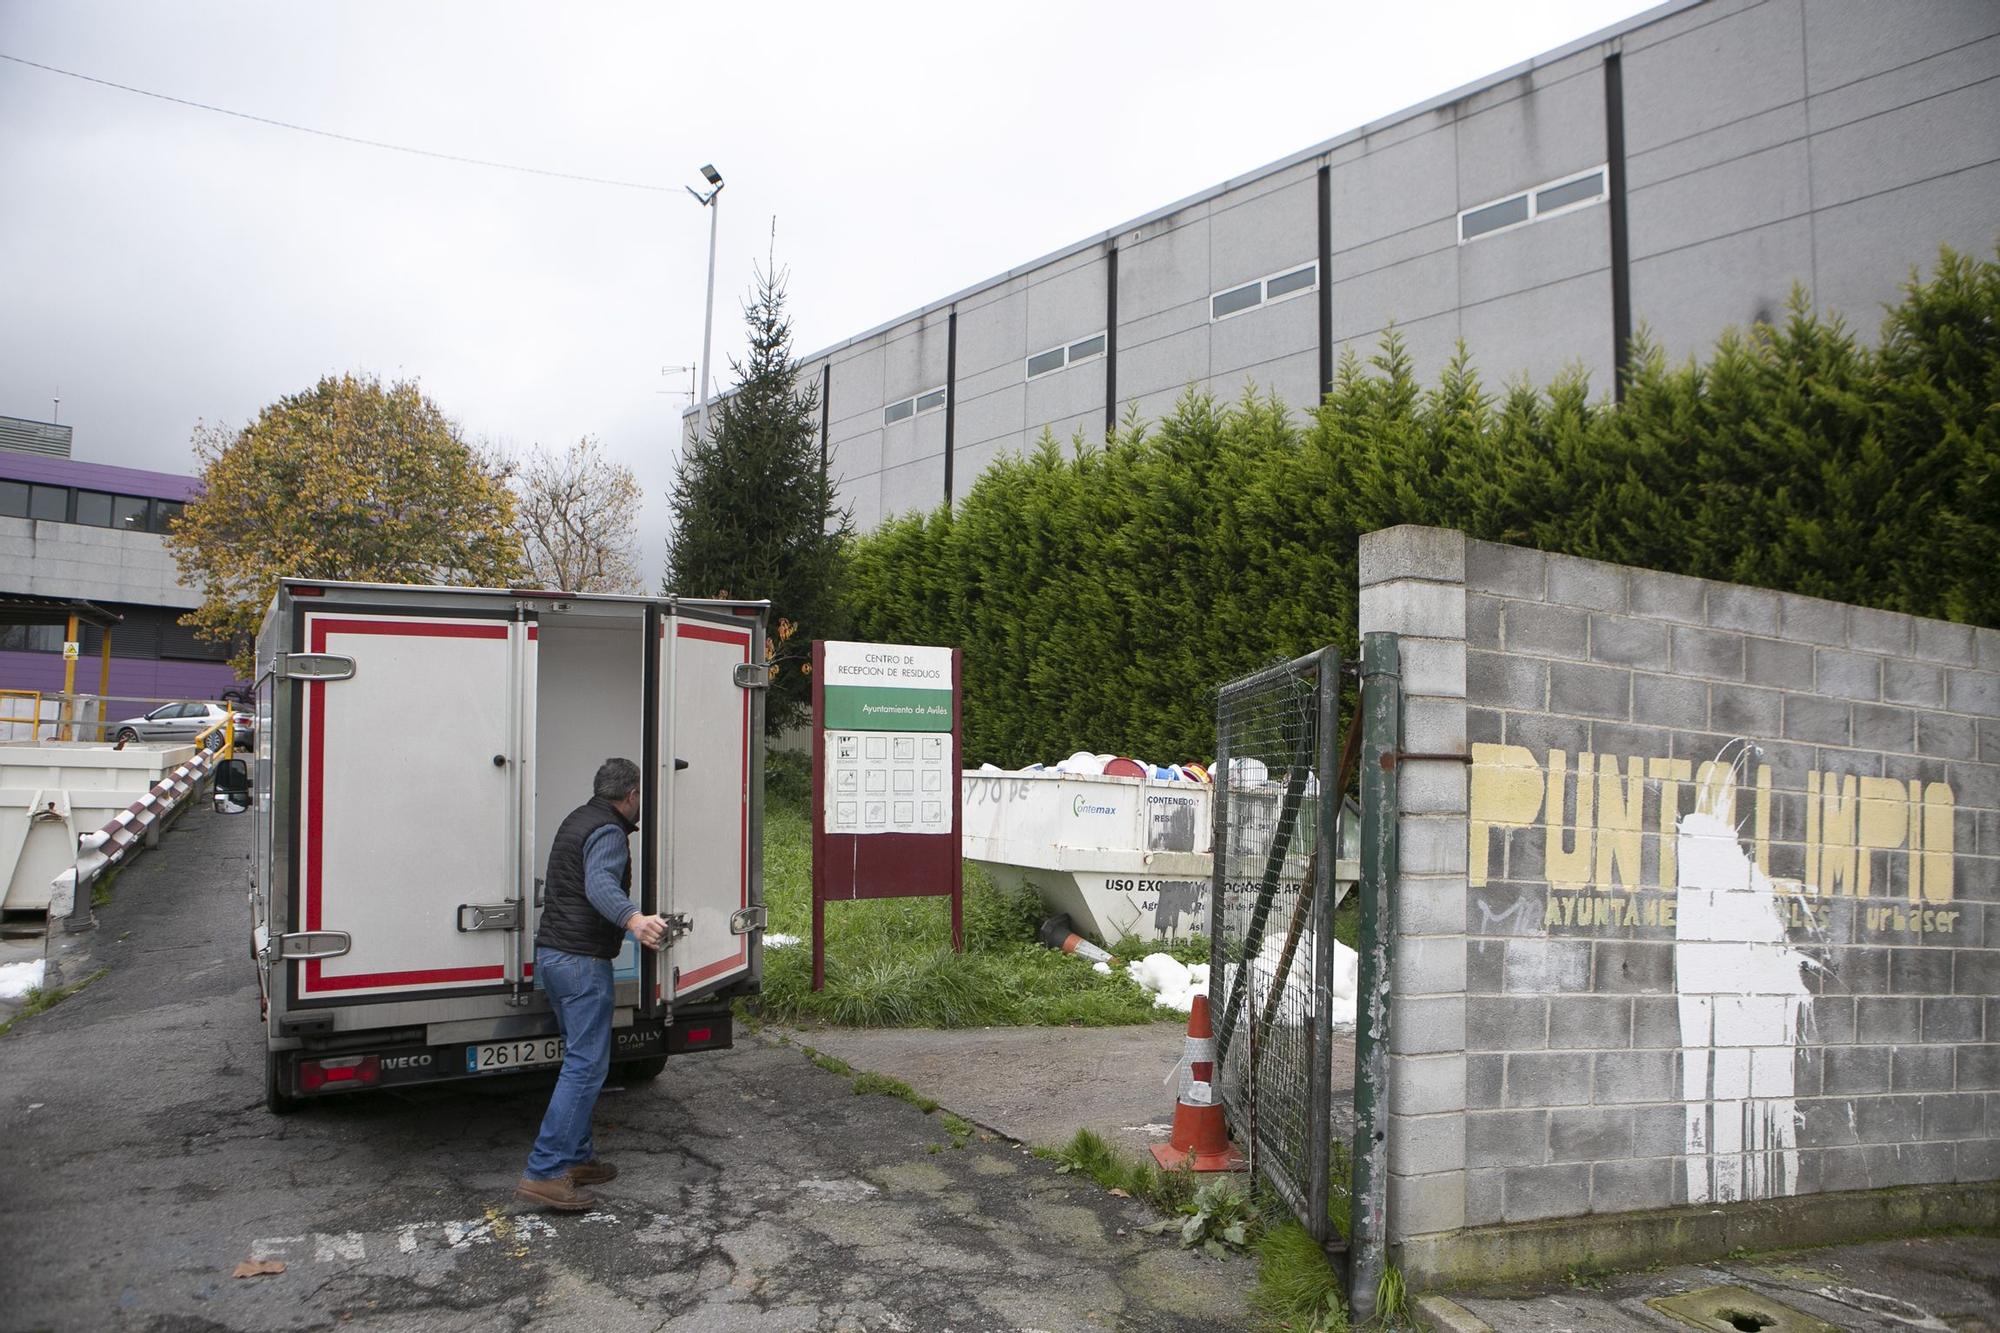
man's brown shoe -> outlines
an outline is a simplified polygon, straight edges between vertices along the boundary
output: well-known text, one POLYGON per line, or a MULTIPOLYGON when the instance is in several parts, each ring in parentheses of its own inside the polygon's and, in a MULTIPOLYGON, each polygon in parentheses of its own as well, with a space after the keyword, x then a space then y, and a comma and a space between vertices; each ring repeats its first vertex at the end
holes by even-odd
POLYGON ((610 1162, 597 1159, 575 1165, 568 1169, 568 1178, 578 1186, 596 1185, 610 1182, 618 1176, 618 1168, 610 1162))
POLYGON ((597 1203, 596 1196, 578 1187, 571 1177, 565 1176, 547 1180, 538 1180, 523 1176, 518 1184, 515 1193, 515 1199, 538 1207, 565 1212, 583 1212, 594 1208, 597 1203))

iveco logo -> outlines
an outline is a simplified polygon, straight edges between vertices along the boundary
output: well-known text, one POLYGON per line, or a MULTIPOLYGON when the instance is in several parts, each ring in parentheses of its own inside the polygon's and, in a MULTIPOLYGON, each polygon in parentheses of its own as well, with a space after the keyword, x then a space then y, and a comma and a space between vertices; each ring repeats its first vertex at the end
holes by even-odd
POLYGON ((381 1067, 384 1071, 426 1067, 430 1066, 433 1058, 430 1053, 424 1054, 382 1058, 381 1067))
POLYGON ((1114 815, 1120 812, 1114 807, 1092 804, 1087 801, 1085 797, 1078 795, 1073 802, 1073 814, 1079 816, 1088 814, 1097 815, 1114 815))

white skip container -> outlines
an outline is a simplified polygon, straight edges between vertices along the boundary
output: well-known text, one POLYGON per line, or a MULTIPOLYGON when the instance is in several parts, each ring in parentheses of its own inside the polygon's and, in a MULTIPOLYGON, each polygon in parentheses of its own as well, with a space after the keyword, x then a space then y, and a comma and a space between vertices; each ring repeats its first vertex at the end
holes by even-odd
POLYGON ((1147 942, 1205 933, 1211 870, 1211 788, 1203 784, 1128 777, 1071 775, 1052 771, 1010 772, 982 770, 962 774, 963 855, 983 868, 999 888, 1034 887, 1052 912, 1067 912, 1079 929, 1109 943, 1128 936, 1147 942))
MULTIPOLYGON (((1068 913, 1077 928, 1109 944, 1128 936, 1144 942, 1207 934, 1213 863, 1212 787, 1201 783, 1118 776, 1091 776, 1043 770, 1013 772, 985 769, 962 773, 963 856, 982 867, 999 888, 1033 887, 1052 912, 1068 913)), ((1238 866, 1260 868, 1284 799, 1283 785, 1256 777, 1237 791, 1241 827, 1235 851, 1238 866)), ((1336 903, 1358 879, 1359 819, 1352 801, 1348 801, 1334 871, 1336 903)), ((1315 788, 1303 801, 1298 815, 1301 835, 1288 856, 1287 882, 1295 886, 1311 849, 1318 795, 1315 788)), ((1231 911, 1249 910, 1231 899, 1231 911)))

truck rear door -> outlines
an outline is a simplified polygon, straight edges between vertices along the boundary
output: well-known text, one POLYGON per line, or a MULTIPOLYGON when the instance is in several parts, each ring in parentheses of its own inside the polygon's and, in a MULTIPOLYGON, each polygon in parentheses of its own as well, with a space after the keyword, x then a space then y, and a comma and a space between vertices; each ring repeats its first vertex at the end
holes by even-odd
POLYGON ((303 1007, 510 989, 524 980, 531 965, 521 946, 525 779, 533 735, 524 725, 523 700, 533 698, 534 626, 511 606, 471 604, 462 611, 300 603, 295 651, 352 659, 350 678, 294 682, 299 737, 294 929, 346 932, 352 939, 348 953, 292 963, 291 996, 303 1007))
POLYGON ((762 616, 681 607, 662 618, 654 829, 654 864, 660 868, 660 911, 686 916, 689 929, 667 949, 654 994, 669 1001, 695 999, 758 973, 760 942, 742 913, 762 902, 759 803, 754 799, 761 779, 763 696, 739 670, 762 658, 762 616), (687 758, 690 767, 676 773, 674 758, 687 758))

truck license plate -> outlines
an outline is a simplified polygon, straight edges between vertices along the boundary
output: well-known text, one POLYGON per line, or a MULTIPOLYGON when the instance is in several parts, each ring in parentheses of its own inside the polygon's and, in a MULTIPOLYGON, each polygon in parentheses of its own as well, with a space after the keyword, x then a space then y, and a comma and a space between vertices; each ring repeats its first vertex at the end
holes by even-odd
POLYGON ((532 1040, 478 1044, 468 1047, 468 1069, 472 1072, 492 1072, 561 1062, 564 1055, 564 1043, 561 1037, 547 1037, 532 1040))

